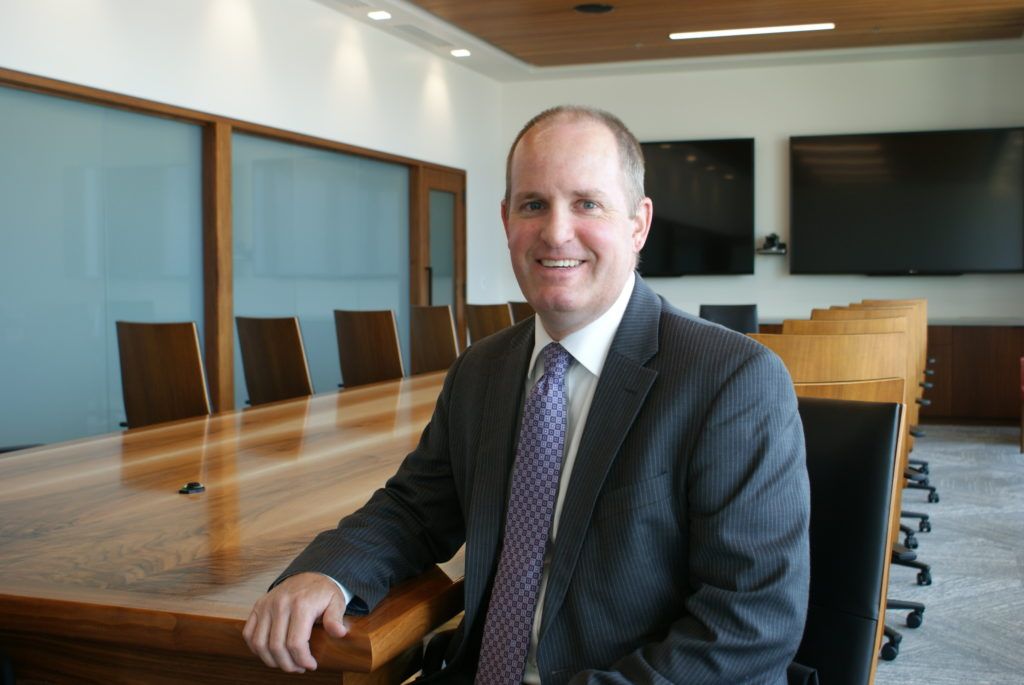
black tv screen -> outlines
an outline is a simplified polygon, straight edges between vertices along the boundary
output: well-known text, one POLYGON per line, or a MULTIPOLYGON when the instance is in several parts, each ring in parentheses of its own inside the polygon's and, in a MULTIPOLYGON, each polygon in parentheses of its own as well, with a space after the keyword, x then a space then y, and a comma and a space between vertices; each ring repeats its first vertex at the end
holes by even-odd
POLYGON ((754 234, 753 164, 754 160, 754 139, 718 140, 652 142, 642 143, 645 160, 645 191, 653 200, 654 216, 648 239, 641 253, 640 272, 645 276, 673 276, 703 274, 753 274, 754 234))
POLYGON ((790 141, 791 163, 791 195, 790 272, 797 274, 955 274, 971 272, 1014 272, 1024 270, 1024 128, 792 137, 790 141))

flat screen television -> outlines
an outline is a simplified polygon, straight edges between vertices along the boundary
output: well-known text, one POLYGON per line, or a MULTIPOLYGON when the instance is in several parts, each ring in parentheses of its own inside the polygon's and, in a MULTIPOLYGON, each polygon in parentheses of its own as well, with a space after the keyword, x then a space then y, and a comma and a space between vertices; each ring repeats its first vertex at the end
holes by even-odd
POLYGON ((642 251, 639 269, 643 276, 675 276, 705 274, 752 274, 754 249, 754 139, 715 140, 648 142, 642 144, 645 160, 645 191, 653 200, 654 214, 650 233, 642 251))
POLYGON ((791 190, 790 272, 796 274, 947 274, 1024 271, 1024 128, 791 137, 791 190))

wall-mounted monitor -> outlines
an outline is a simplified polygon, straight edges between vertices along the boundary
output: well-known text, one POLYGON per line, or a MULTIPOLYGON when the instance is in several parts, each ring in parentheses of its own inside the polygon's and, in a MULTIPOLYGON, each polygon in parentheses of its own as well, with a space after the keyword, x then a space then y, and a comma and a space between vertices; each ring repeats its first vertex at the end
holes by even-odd
POLYGON ((796 274, 955 274, 971 272, 1015 272, 1024 270, 1024 128, 792 137, 790 141, 791 163, 791 192, 790 271, 796 274))
POLYGON ((642 144, 645 160, 645 189, 654 206, 654 215, 649 237, 641 253, 640 272, 645 276, 672 276, 706 274, 752 274, 754 249, 754 140, 748 139, 649 142, 642 144))

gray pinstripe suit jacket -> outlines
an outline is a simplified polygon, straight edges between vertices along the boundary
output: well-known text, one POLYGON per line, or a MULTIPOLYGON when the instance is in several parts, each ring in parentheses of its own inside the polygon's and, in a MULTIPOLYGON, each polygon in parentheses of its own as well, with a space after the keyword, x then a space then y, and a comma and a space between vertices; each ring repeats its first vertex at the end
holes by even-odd
MULTIPOLYGON (((551 562, 538 651, 538 665, 544 683, 785 683, 785 671, 799 644, 805 618, 809 572, 807 533, 809 510, 803 436, 790 379, 780 360, 751 339, 672 309, 638 279, 597 386, 562 511, 558 540, 551 562)), ((448 558, 466 541, 465 618, 448 651, 448 666, 437 682, 471 680, 501 537, 505 500, 517 435, 524 380, 533 342, 532 319, 474 344, 450 369, 432 420, 396 475, 359 511, 317 537, 281 576, 315 570, 335 577, 357 596, 349 610, 373 609, 393 583, 448 558)))

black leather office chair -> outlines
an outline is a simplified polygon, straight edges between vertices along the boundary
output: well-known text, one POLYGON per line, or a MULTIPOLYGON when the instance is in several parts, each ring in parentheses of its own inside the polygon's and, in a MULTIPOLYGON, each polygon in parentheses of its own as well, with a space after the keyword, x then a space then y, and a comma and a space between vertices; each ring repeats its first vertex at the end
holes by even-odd
POLYGON ((801 398, 798 406, 804 427, 811 494, 810 546, 811 552, 811 584, 807 623, 795 661, 818 670, 822 683, 860 685, 869 683, 877 654, 886 594, 885 583, 893 488, 897 458, 897 445, 901 406, 893 403, 877 403, 801 398))
POLYGON ((759 332, 757 308, 757 304, 719 305, 711 305, 701 304, 699 311, 699 317, 714 322, 744 334, 759 332))

